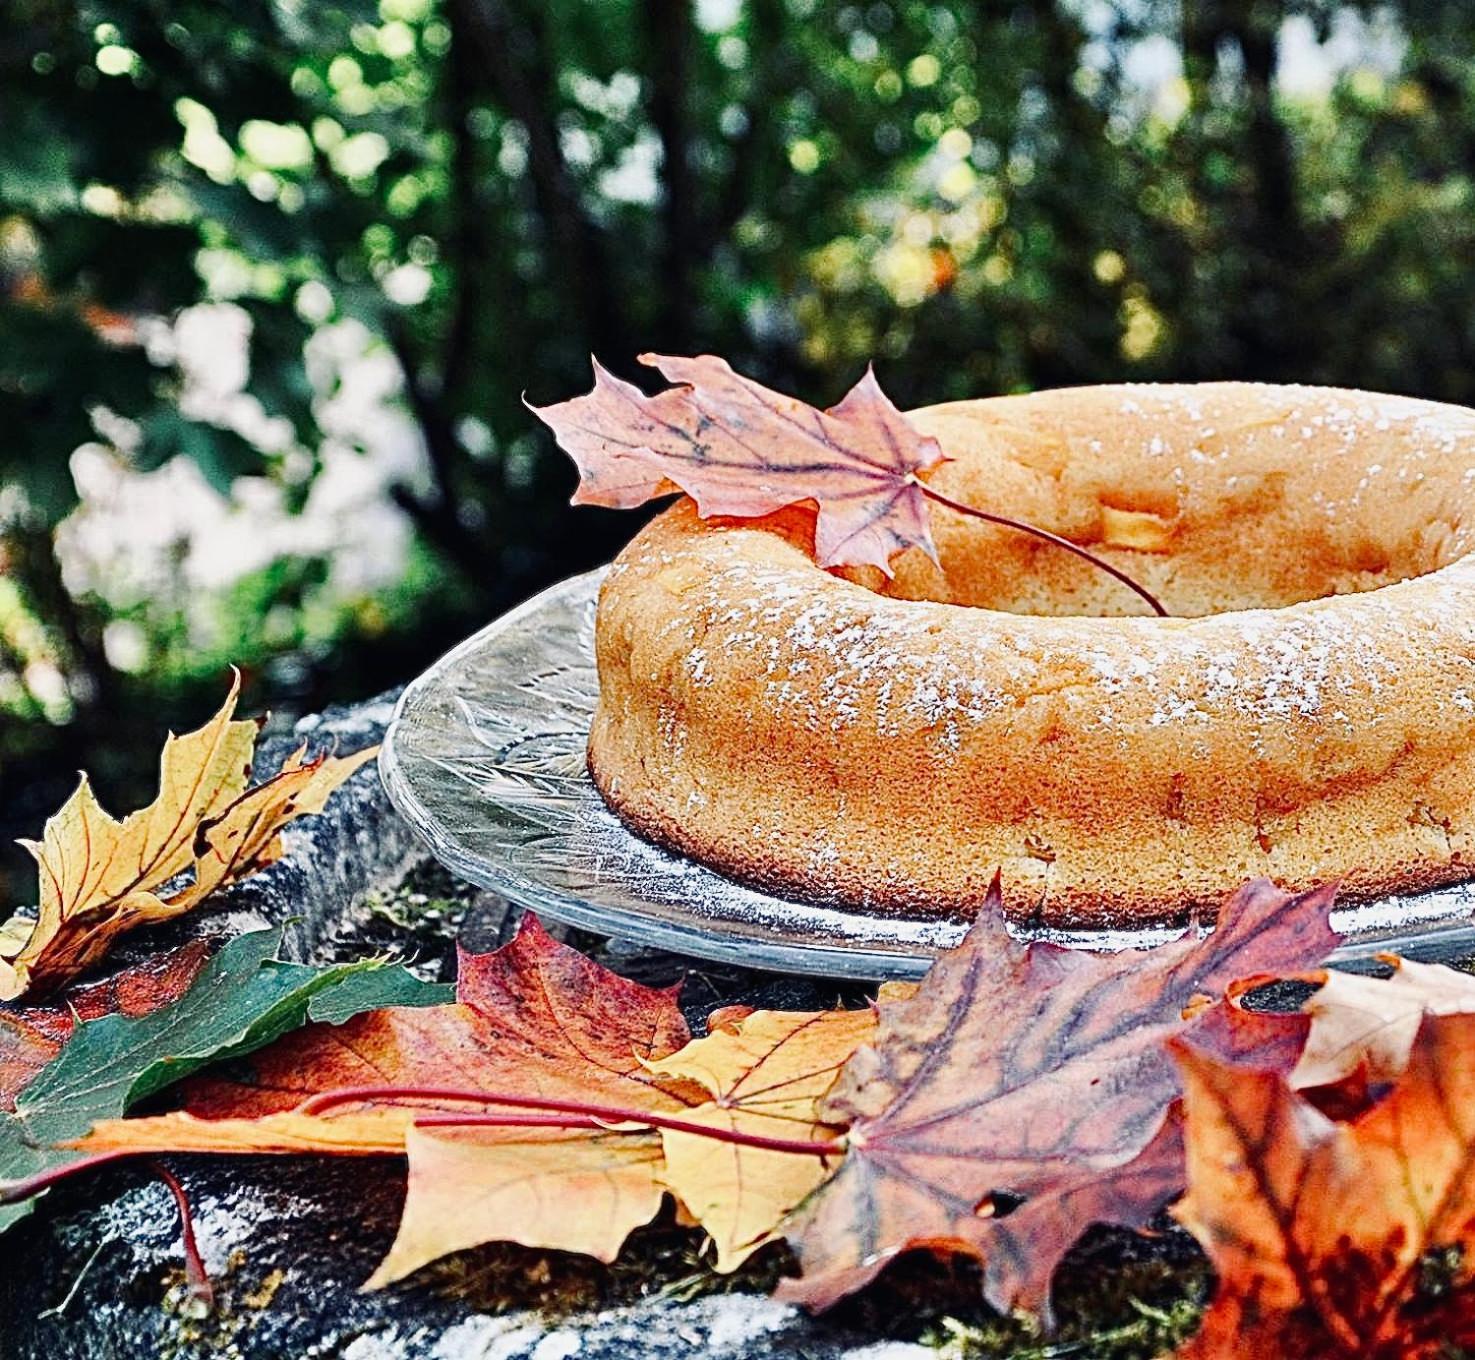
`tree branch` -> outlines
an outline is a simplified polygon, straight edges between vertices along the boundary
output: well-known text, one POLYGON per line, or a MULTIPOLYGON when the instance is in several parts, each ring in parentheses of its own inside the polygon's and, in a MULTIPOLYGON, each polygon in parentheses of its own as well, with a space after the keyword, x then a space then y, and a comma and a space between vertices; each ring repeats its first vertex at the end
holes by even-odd
POLYGON ((662 148, 662 222, 664 235, 661 285, 662 313, 658 323, 660 345, 679 353, 689 349, 692 271, 697 243, 695 237, 694 189, 688 150, 688 123, 685 102, 688 85, 692 36, 690 0, 644 0, 642 9, 649 62, 649 114, 662 148))
POLYGON ((523 126, 528 140, 528 166, 536 207, 548 230, 552 248, 562 261, 560 272, 580 316, 589 348, 607 352, 618 347, 618 318, 599 229, 583 211, 573 179, 563 155, 552 110, 556 101, 553 73, 545 50, 546 38, 539 25, 517 25, 503 0, 448 0, 459 17, 460 32, 468 36, 496 94, 508 113, 523 126))
POLYGON ((440 396, 428 389, 417 363, 403 318, 392 315, 386 325, 386 336, 403 373, 407 400, 422 432, 433 485, 429 498, 417 496, 403 485, 390 488, 394 501, 409 515, 430 542, 464 572, 475 572, 486 560, 486 547, 462 522, 457 513, 458 484, 463 455, 440 396))

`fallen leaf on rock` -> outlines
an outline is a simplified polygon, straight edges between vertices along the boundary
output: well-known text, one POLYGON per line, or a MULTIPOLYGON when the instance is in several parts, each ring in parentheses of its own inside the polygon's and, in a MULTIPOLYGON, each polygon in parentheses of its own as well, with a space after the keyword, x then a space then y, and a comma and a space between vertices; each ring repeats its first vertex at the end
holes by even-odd
POLYGON ((409 1160, 409 1188, 400 1233, 371 1284, 385 1284, 450 1251, 494 1239, 613 1258, 628 1231, 653 1217, 666 1190, 714 1236, 722 1270, 737 1264, 824 1173, 820 1155, 718 1142, 722 1134, 829 1148, 835 1134, 817 1119, 814 1106, 875 1022, 870 1010, 791 1014, 728 1008, 713 1014, 708 1037, 692 1042, 673 989, 653 990, 622 978, 551 938, 530 915, 511 944, 489 955, 462 955, 457 1004, 406 1012, 391 1008, 290 1034, 225 1075, 202 1077, 184 1086, 185 1110, 169 1114, 101 1122, 74 1146, 91 1153, 192 1151, 367 1153, 405 1149, 409 1160))
POLYGON ((404 1152, 406 1132, 418 1114, 414 1107, 379 1106, 349 1110, 330 1117, 287 1110, 253 1117, 205 1118, 187 1109, 156 1115, 99 1120, 89 1131, 65 1145, 88 1154, 134 1154, 195 1153, 221 1155, 392 1155, 404 1152))
MULTIPOLYGON (((1141 1228, 1182 1191, 1185 1176, 1181 1100, 1170 1103, 1158 1130, 1142 1150, 1121 1165, 1104 1169, 1087 1164, 1074 1173, 1063 1171, 1051 1186, 1034 1194, 998 1220, 988 1248, 999 1295, 1012 1298, 1014 1308, 1052 1322, 1049 1293, 1053 1272, 1089 1224, 1102 1224, 1141 1228)), ((1242 1006, 1244 995, 1271 979, 1261 976, 1234 982, 1223 999, 1198 1011, 1183 1033, 1191 1038, 1197 1050, 1243 1070, 1289 1073, 1297 1062, 1310 1024, 1309 1016, 1295 1013, 1251 1011, 1242 1006)))
MULTIPOLYGON (((762 1011, 713 1023, 711 1034, 650 1065, 658 1074, 689 1079, 702 1087, 710 1099, 685 1115, 700 1126, 787 1139, 817 1140, 836 1137, 841 1130, 822 1121, 817 1108, 848 1058, 876 1029, 873 1010, 802 1013, 762 1011)), ((665 1181, 707 1230, 717 1247, 716 1270, 732 1271, 763 1243, 777 1223, 826 1177, 830 1168, 823 1159, 716 1140, 686 1131, 664 1129, 665 1181)))
POLYGON ((71 989, 64 997, 31 1007, 0 1007, 0 1109, 13 1110, 17 1093, 58 1054, 78 1023, 111 1014, 139 1017, 170 1003, 184 993, 210 954, 209 942, 199 940, 159 955, 95 983, 71 989))
POLYGON ((821 1120, 848 1128, 846 1157, 835 1174, 804 1203, 785 1230, 801 1261, 803 1276, 780 1287, 782 1296, 824 1308, 868 1282, 899 1252, 916 1247, 958 1251, 982 1258, 987 1298, 1005 1311, 1023 1301, 1042 1306, 1058 1257, 1091 1222, 1104 1218, 1140 1227, 1149 1213, 1138 1195, 1116 1197, 1111 1181, 1127 1167, 1146 1186, 1162 1167, 1137 1161, 1162 1132, 1180 1081, 1163 1042, 1185 1027, 1184 1012, 1226 991, 1237 979, 1273 970, 1301 970, 1321 962, 1338 940, 1326 923, 1334 892, 1325 888, 1292 898, 1263 880, 1248 884, 1225 903, 1214 931, 1201 939, 1193 933, 1154 949, 1104 955, 1015 940, 1006 930, 996 890, 961 946, 941 956, 913 999, 881 1005, 877 1037, 857 1051, 819 1111, 821 1120), (1019 1196, 1025 1203, 1006 1215, 994 1210, 1019 1196))
POLYGON ((1383 956, 1395 971, 1386 979, 1331 970, 1303 1008, 1312 1020, 1304 1051, 1291 1079, 1296 1088, 1331 1086, 1361 1071, 1373 1081, 1389 1080, 1403 1071, 1424 1014, 1475 1013, 1475 977, 1444 965, 1429 965, 1383 956))
POLYGON ((1283 1075, 1247 1073, 1199 1052, 1186 1039, 1174 1045, 1185 1083, 1188 1194, 1174 1212, 1203 1245, 1217 1271, 1218 1286, 1199 1333, 1180 1353, 1182 1360, 1335 1360, 1428 1360, 1466 1353, 1475 1336, 1475 1015, 1425 1016, 1407 1053, 1405 1069, 1385 1097, 1347 1123, 1334 1123, 1294 1090, 1283 1075))
MULTIPOLYGON (((454 1004, 425 1008, 387 1007, 357 1016, 340 1025, 321 1025, 299 1030, 225 1074, 204 1076, 184 1087, 186 1109, 203 1118, 247 1118, 290 1111, 327 1092, 352 1088, 448 1087, 621 1104, 648 1099, 677 1108, 689 1103, 671 1094, 681 1083, 657 1080, 645 1064, 678 1050, 691 1037, 677 1001, 679 988, 651 989, 623 978, 550 936, 534 916, 527 915, 511 943, 486 954, 460 953, 454 1004)), ((411 1105, 422 1112, 447 1106, 428 1098, 411 1105)), ((451 1109, 474 1108, 475 1102, 450 1102, 451 1109)), ((375 1102, 368 1094, 353 1104, 364 1106, 375 1102)), ((340 1120, 349 1106, 342 1106, 330 1116, 340 1120)))
POLYGON ((817 506, 815 557, 820 565, 873 565, 890 575, 890 559, 904 548, 918 546, 935 559, 925 500, 916 473, 945 460, 938 441, 917 431, 883 393, 870 370, 836 407, 824 412, 740 376, 720 357, 640 356, 677 386, 650 397, 595 364, 595 386, 589 394, 535 410, 576 462, 582 478, 574 501, 625 509, 679 489, 693 496, 701 516, 761 516, 801 502, 817 506))
MULTIPOLYGON (((91 1153, 60 1145, 82 1138, 94 1124, 115 1119, 131 1106, 214 1061, 248 1053, 313 1018, 315 1004, 346 979, 366 974, 379 978, 380 987, 360 986, 357 992, 362 1004, 373 1005, 385 994, 407 997, 402 969, 370 962, 319 967, 277 962, 281 928, 249 933, 228 942, 194 975, 177 999, 141 1012, 108 1014, 78 1024, 53 1058, 16 1090, 10 1112, 0 1116, 0 1182, 23 1181, 82 1159, 91 1153)), ((0 1207, 0 1229, 28 1211, 29 1202, 0 1207)), ((440 1000, 442 988, 419 983, 426 1001, 440 1000)))
POLYGON ((71 799, 46 823, 41 842, 24 842, 39 865, 39 901, 34 915, 18 914, 0 928, 0 1001, 62 984, 104 956, 118 935, 144 924, 170 918, 192 909, 212 892, 273 862, 281 854, 280 829, 294 818, 320 811, 330 793, 375 753, 372 748, 344 758, 326 757, 308 761, 299 749, 277 774, 253 790, 248 786, 258 724, 233 718, 240 683, 236 680, 221 710, 197 732, 167 738, 162 755, 159 794, 153 803, 119 821, 100 806, 85 775, 71 799))
POLYGON ((394 1282, 445 1254, 491 1241, 509 1241, 532 1247, 578 1252, 606 1261, 614 1260, 630 1230, 651 1220, 659 1210, 665 1191, 661 1139, 651 1131, 604 1132, 580 1129, 480 1128, 407 1131, 408 1185, 404 1210, 393 1245, 364 1287, 372 1290, 394 1282))
MULTIPOLYGON (((511 944, 486 955, 461 954, 456 1004, 414 1009, 387 1008, 299 1031, 236 1067, 240 1075, 204 1077, 185 1088, 185 1111, 146 1118, 103 1121, 75 1145, 88 1152, 145 1151, 374 1153, 406 1150, 410 1158, 409 1191, 400 1233, 373 1281, 385 1284, 458 1247, 495 1239, 612 1257, 629 1231, 654 1215, 663 1195, 659 1138, 645 1130, 634 1138, 604 1130, 539 1126, 438 1128, 409 1136, 415 1120, 436 1113, 476 1116, 488 1106, 478 1092, 525 1100, 614 1107, 646 1113, 678 1113, 706 1098, 699 1086, 654 1072, 650 1065, 681 1048, 691 1038, 673 988, 655 990, 621 978, 551 936, 529 915, 511 944), (303 1102, 338 1090, 348 1098, 317 1113, 303 1102), (434 1094, 449 1087, 468 1094, 459 1100, 434 1094)), ((509 1118, 559 1119, 545 1109, 542 1114, 509 1118)))
MULTIPOLYGON (((406 1141, 409 1170, 406 1203, 395 1241, 366 1287, 383 1286, 454 1250, 496 1240, 581 1252, 611 1261, 630 1231, 653 1218, 665 1193, 660 1139, 648 1130, 608 1131, 615 1119, 586 1121, 593 1127, 539 1128, 530 1113, 528 1126, 410 1129, 406 1141)), ((548 936, 535 917, 526 916, 513 943, 490 955, 462 957, 458 995, 492 1023, 478 1036, 486 1071, 469 1062, 460 1069, 473 1088, 582 1104, 604 1104, 637 1114, 684 1114, 702 1095, 690 1082, 663 1075, 656 1064, 688 1043, 690 1034, 678 1008, 676 988, 653 990, 622 978, 548 936)))
POLYGON ((329 798, 354 772, 377 755, 378 747, 367 748, 346 757, 308 757, 305 745, 288 756, 278 772, 242 794, 218 814, 198 824, 194 845, 193 881, 187 887, 162 902, 164 918, 193 909, 214 892, 276 862, 282 855, 281 829, 295 819, 322 812, 329 798))

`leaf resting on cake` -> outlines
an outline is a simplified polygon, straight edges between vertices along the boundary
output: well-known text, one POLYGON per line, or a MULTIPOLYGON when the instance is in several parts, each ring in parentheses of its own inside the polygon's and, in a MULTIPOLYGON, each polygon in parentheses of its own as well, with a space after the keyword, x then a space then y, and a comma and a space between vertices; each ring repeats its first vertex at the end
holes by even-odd
POLYGON ((577 464, 582 477, 574 501, 625 509, 679 489, 693 497, 702 516, 758 517, 798 503, 817 507, 815 557, 820 566, 872 565, 889 574, 891 557, 909 547, 918 547, 936 559, 925 501, 916 475, 946 458, 936 440, 917 431, 881 390, 870 369, 840 403, 824 412, 744 378, 718 356, 675 357, 646 354, 640 358, 677 385, 651 397, 594 363, 595 385, 589 394, 534 410, 577 464))

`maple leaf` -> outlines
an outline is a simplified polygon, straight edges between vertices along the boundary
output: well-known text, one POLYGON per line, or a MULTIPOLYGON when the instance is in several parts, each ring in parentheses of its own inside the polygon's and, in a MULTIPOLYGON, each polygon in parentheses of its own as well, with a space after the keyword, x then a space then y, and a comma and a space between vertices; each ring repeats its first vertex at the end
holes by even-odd
POLYGON ((803 1276, 780 1286, 782 1296, 824 1308, 869 1281, 898 1253, 912 1247, 956 1250, 983 1259, 986 1295, 1004 1311, 1023 1301, 1041 1307, 1059 1256, 1093 1220, 1140 1226, 1150 1212, 1139 1195, 1120 1196, 1113 1182, 1127 1167, 1147 1187, 1162 1167, 1137 1161, 1162 1133, 1180 1082, 1163 1042, 1185 1026, 1184 1012, 1205 996, 1222 995, 1236 979, 1275 968, 1306 968, 1320 961, 1337 942, 1326 921, 1334 892, 1324 888, 1292 898, 1262 879, 1240 889, 1222 907, 1215 931, 1201 939, 1194 932, 1154 949, 1102 955, 1016 940, 1006 931, 996 887, 962 945, 940 957, 914 998, 882 1005, 877 1039, 857 1051, 819 1112, 823 1121, 848 1127, 846 1156, 838 1171, 800 1207, 786 1233, 801 1259, 803 1276), (1000 1197, 1025 1200, 1012 1214, 995 1214, 1000 1197))
POLYGON ((255 788, 248 788, 258 723, 233 718, 239 689, 237 676, 220 711, 196 732, 167 738, 161 758, 159 794, 152 804, 117 821, 100 806, 85 775, 67 803, 46 823, 41 842, 23 842, 39 864, 39 902, 34 916, 16 915, 0 929, 0 1001, 61 984, 100 959, 120 933, 189 911, 214 891, 273 862, 281 853, 280 829, 294 818, 320 811, 333 791, 375 753, 375 747, 346 757, 305 758, 305 748, 294 753, 277 774, 255 788), (168 891, 171 882, 187 875, 189 880, 168 891))
POLYGON ((1078 556, 1130 588, 1160 617, 1167 612, 1159 600, 1120 568, 1073 541, 1040 526, 960 502, 923 481, 918 474, 948 459, 937 440, 918 431, 883 393, 870 367, 840 403, 824 412, 742 377, 717 356, 677 357, 646 354, 639 357, 677 385, 651 398, 594 363, 594 387, 589 394, 532 411, 549 427, 580 470, 574 502, 628 509, 658 496, 684 491, 694 499, 699 516, 759 517, 798 504, 816 508, 814 555, 820 567, 873 566, 891 576, 891 558, 908 548, 917 547, 937 562, 925 501, 931 500, 955 513, 1025 532, 1078 556))
MULTIPOLYGON (((802 1013, 762 1011, 725 1019, 714 1015, 709 1035, 650 1065, 653 1072, 697 1082, 711 1098, 685 1116, 697 1126, 789 1139, 832 1139, 841 1131, 822 1121, 817 1108, 846 1060, 875 1030, 873 1010, 802 1013)), ((662 1133, 666 1183, 714 1239, 717 1271, 732 1271, 760 1245, 780 1220, 826 1177, 829 1169, 823 1159, 711 1139, 691 1131, 666 1129, 662 1133)), ((837 1142, 836 1160, 844 1148, 837 1142)))
POLYGON ((405 1150, 409 1161, 408 1194, 399 1234, 369 1285, 383 1285, 452 1250, 495 1239, 613 1258, 631 1229, 652 1218, 668 1190, 712 1233, 722 1270, 733 1267, 823 1175, 820 1155, 832 1149, 834 1131, 819 1127, 814 1106, 875 1020, 869 1011, 788 1014, 729 1008, 711 1016, 712 1034, 692 1043, 673 988, 654 990, 621 978, 552 938, 528 915, 513 942, 491 955, 462 955, 457 1004, 407 1013, 389 1009, 359 1016, 336 1029, 307 1028, 254 1055, 244 1076, 204 1077, 184 1086, 185 1110, 166 1115, 101 1122, 73 1145, 88 1152, 366 1153, 405 1150), (705 1143, 722 1150, 704 1160, 705 1143))
POLYGON ((310 1027, 257 1054, 230 1076, 205 1077, 187 1087, 187 1108, 205 1118, 225 1116, 245 1118, 293 1110, 324 1092, 352 1088, 447 1086, 509 1091, 546 1097, 627 1102, 649 1089, 659 1093, 676 1083, 659 1083, 645 1065, 682 1047, 691 1036, 678 1004, 679 987, 652 989, 619 976, 549 935, 535 916, 527 914, 511 943, 485 954, 459 951, 455 1003, 431 1008, 387 1008, 357 1016, 343 1025, 310 1027))
MULTIPOLYGON (((1047 1326, 1054 1325, 1048 1290, 1054 1270, 1090 1223, 1141 1228, 1181 1192, 1185 1178, 1181 1100, 1171 1102, 1160 1127, 1149 1143, 1128 1162, 1102 1170, 1087 1165, 1074 1174, 1067 1172, 1000 1219, 990 1247, 999 1294, 1013 1299, 1016 1310, 1037 1314, 1047 1326)), ((1243 997, 1271 979, 1262 975, 1233 983, 1221 1000, 1197 1012, 1185 1031, 1199 1051, 1215 1055, 1222 1063, 1247 1069, 1288 1074, 1298 1061, 1311 1021, 1303 1014, 1244 1010, 1243 997)))
POLYGON ((372 1290, 394 1282, 447 1253, 492 1241, 510 1241, 533 1247, 579 1252, 603 1261, 613 1261, 631 1230, 655 1217, 665 1193, 661 1140, 651 1132, 487 1127, 430 1131, 412 1127, 407 1133, 408 1181, 405 1208, 391 1249, 364 1286, 372 1290))
POLYGON ((891 557, 913 545, 936 559, 919 472, 945 460, 938 441, 917 431, 885 396, 870 369, 838 405, 824 412, 740 376, 722 359, 709 355, 687 358, 645 354, 639 357, 678 385, 651 397, 594 364, 595 386, 589 394, 533 410, 576 461, 582 478, 574 501, 625 509, 679 488, 693 497, 701 516, 761 516, 794 504, 813 503, 817 508, 815 551, 819 565, 874 565, 889 575, 891 557))
POLYGON ((1389 1080, 1403 1071, 1424 1014, 1475 1013, 1475 978, 1454 968, 1410 962, 1385 954, 1379 958, 1395 970, 1388 979, 1333 971, 1323 975, 1321 985, 1302 1007, 1311 1019, 1309 1036, 1291 1079, 1296 1088, 1331 1086, 1361 1072, 1369 1081, 1389 1080))
POLYGON ((455 1004, 418 1009, 384 1008, 357 1016, 338 1026, 309 1026, 254 1056, 243 1076, 204 1078, 185 1087, 185 1111, 149 1118, 102 1121, 74 1145, 85 1152, 149 1151, 370 1153, 405 1150, 410 1158, 409 1187, 400 1233, 371 1283, 385 1284, 454 1249, 492 1239, 579 1250, 611 1260, 628 1232, 654 1215, 664 1192, 660 1139, 652 1133, 610 1134, 597 1123, 576 1131, 547 1126, 558 1114, 528 1114, 526 1126, 413 1129, 425 1117, 471 1118, 486 1101, 436 1096, 448 1086, 537 1103, 612 1106, 646 1113, 680 1112, 705 1098, 698 1086, 654 1073, 648 1065, 680 1049, 691 1037, 677 1002, 677 988, 650 989, 612 973, 551 937, 530 914, 511 943, 487 955, 461 954, 455 1004), (310 1102, 338 1091, 347 1098, 317 1111, 310 1102))
POLYGON ((1180 1353, 1183 1360, 1243 1357, 1283 1360, 1434 1360, 1475 1344, 1475 1014, 1424 1017, 1407 1054, 1406 1068, 1386 1097, 1345 1124, 1326 1118, 1280 1074, 1246 1074, 1180 1040, 1173 1046, 1185 1080, 1188 1194, 1174 1211, 1210 1255, 1220 1281, 1199 1333, 1180 1353), (1448 1268, 1436 1288, 1426 1288, 1427 1271, 1442 1260, 1448 1268))
POLYGON ((175 1000, 185 992, 211 953, 209 942, 196 939, 179 948, 149 958, 106 979, 70 990, 63 1000, 54 999, 46 1004, 24 1008, 0 1007, 0 1109, 12 1110, 18 1094, 60 1051, 79 1023, 115 1013, 138 1018, 175 1000))
MULTIPOLYGON (((0 1180, 21 1182, 83 1159, 87 1153, 60 1145, 84 1136, 91 1125, 120 1117, 127 1108, 199 1070, 209 1062, 248 1053, 319 1015, 337 987, 351 982, 358 1004, 374 1008, 391 996, 408 1005, 411 995, 428 1004, 443 999, 445 989, 411 980, 402 968, 369 962, 318 967, 276 961, 282 928, 248 933, 230 941, 196 971, 176 999, 151 1007, 140 993, 133 1008, 82 1021, 59 1039, 59 1052, 27 1079, 22 1074, 6 1114, 0 1115, 0 1180)), ((0 1208, 0 1227, 7 1226, 29 1209, 26 1203, 0 1208)), ((165 971, 160 986, 165 993, 175 990, 182 979, 165 971)), ((118 982, 125 997, 136 983, 125 978, 118 982)), ((189 953, 176 960, 176 966, 191 967, 189 953)))

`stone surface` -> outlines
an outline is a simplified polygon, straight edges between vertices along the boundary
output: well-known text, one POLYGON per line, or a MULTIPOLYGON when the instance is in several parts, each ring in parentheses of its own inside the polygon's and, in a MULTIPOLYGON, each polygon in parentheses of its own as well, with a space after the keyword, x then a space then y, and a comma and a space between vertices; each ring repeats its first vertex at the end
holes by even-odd
MULTIPOLYGON (((1027 1334, 981 1307, 973 1272, 924 1262, 820 1320, 774 1302, 765 1293, 784 1263, 775 1249, 726 1280, 706 1268, 699 1234, 661 1222, 636 1234, 622 1260, 607 1268, 582 1258, 496 1246, 450 1259, 404 1285, 369 1296, 358 1291, 392 1237, 403 1194, 403 1167, 396 1159, 178 1159, 171 1164, 189 1193, 218 1302, 206 1317, 192 1316, 182 1284, 178 1218, 166 1189, 140 1168, 107 1171, 54 1192, 0 1244, 0 1360, 227 1357, 239 1360, 550 1360, 704 1355, 745 1360, 803 1355, 814 1360, 921 1360, 939 1345, 1010 1355, 1027 1334)), ((379 952, 400 956, 430 979, 453 977, 456 938, 481 951, 506 939, 517 913, 496 897, 456 883, 427 861, 407 826, 391 812, 372 766, 355 777, 324 814, 290 829, 288 858, 187 922, 128 941, 119 962, 166 946, 189 932, 232 932, 288 920, 287 952, 318 963, 379 952)), ((1133 1300, 1174 1307, 1203 1283, 1182 1235, 1168 1234, 1156 1246, 1110 1239, 1080 1254, 1064 1293, 1090 1295, 1075 1311, 1089 1335, 1136 1328, 1145 1343, 1159 1331, 1133 1300)), ((579 935, 575 941, 621 971, 655 984, 687 976, 684 1000, 694 1021, 728 1000, 794 1009, 830 1005, 857 987, 714 967, 579 935)), ((350 750, 378 739, 393 707, 386 698, 299 724, 297 738, 350 750)), ((278 761, 290 742, 268 742, 262 759, 278 761)), ((1080 1354, 1152 1354, 1132 1347, 1080 1354)))

